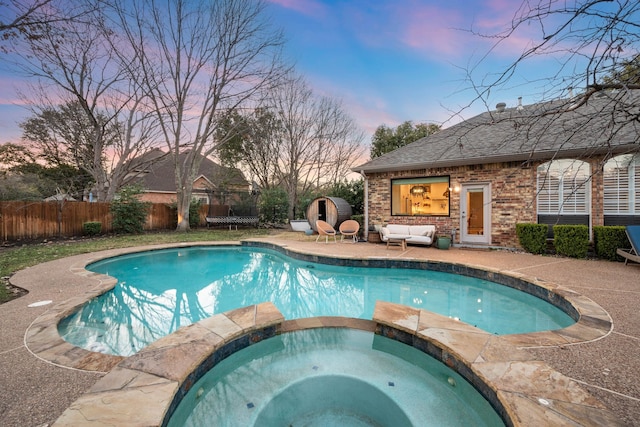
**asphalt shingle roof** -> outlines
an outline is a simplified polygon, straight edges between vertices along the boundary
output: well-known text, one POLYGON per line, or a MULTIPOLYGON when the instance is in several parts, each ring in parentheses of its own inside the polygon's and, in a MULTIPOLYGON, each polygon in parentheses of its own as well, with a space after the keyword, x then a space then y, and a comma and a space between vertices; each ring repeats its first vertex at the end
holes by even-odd
POLYGON ((440 131, 353 168, 354 171, 377 172, 431 168, 513 161, 546 160, 558 157, 585 158, 592 155, 607 153, 615 154, 640 151, 640 91, 595 94, 582 103, 583 96, 506 109, 501 112, 495 111, 485 112, 460 123, 440 131))
MULTIPOLYGON (((168 155, 144 168, 144 175, 138 180, 147 191, 172 192, 176 191, 174 167, 174 160, 173 156, 168 155)), ((209 180, 216 186, 226 185, 235 186, 248 186, 248 183, 240 170, 219 165, 213 161, 205 157, 202 161, 198 172, 198 176, 203 176, 209 180)), ((184 162, 187 152, 184 152, 179 155, 178 162, 184 162)))

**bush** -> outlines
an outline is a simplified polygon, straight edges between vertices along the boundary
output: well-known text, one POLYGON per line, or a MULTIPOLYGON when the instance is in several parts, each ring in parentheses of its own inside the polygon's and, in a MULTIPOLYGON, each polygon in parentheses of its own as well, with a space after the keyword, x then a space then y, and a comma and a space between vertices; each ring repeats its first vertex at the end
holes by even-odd
POLYGON ((126 186, 121 189, 112 203, 110 208, 113 218, 112 226, 115 233, 142 233, 144 224, 146 220, 150 203, 140 201, 137 196, 142 193, 142 188, 135 186, 126 186))
POLYGON ((617 260, 622 260, 622 258, 615 253, 618 248, 630 248, 631 246, 626 235, 624 226, 593 226, 595 254, 596 252, 597 257, 614 261, 617 260))
POLYGON ((83 233, 86 235, 90 236, 94 236, 100 234, 101 230, 101 222, 93 221, 89 222, 87 222, 83 223, 83 233))
POLYGON ((260 221, 262 222, 283 224, 286 223, 289 205, 289 202, 287 194, 282 188, 273 188, 271 189, 265 190, 261 193, 260 200, 260 221))
POLYGON ((518 223, 516 226, 516 233, 520 244, 525 251, 535 254, 542 254, 546 252, 547 242, 548 225, 544 224, 518 223))
MULTIPOLYGON (((200 200, 192 199, 189 206, 189 228, 197 228, 200 224, 200 212, 201 202, 200 200)), ((177 210, 176 213, 177 215, 177 210)), ((176 219, 177 221, 177 216, 176 219)))
POLYGON ((589 245, 589 231, 588 226, 584 225, 553 225, 555 252, 561 255, 576 258, 586 258, 589 245))
POLYGON ((337 182, 325 192, 328 195, 344 199, 352 208, 354 215, 359 215, 364 213, 364 180, 361 178, 351 181, 337 182))

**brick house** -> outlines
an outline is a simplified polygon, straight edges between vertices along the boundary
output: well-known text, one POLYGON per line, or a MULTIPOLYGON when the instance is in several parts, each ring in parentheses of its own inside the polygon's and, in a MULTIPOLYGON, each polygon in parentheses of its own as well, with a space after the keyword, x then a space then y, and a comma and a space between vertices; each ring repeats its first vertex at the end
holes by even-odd
MULTIPOLYGON (((205 156, 202 160, 196 179, 193 184, 193 198, 200 200, 204 204, 225 204, 229 202, 228 198, 236 194, 246 193, 250 192, 250 185, 240 170, 219 165, 205 156)), ((173 156, 168 155, 160 150, 154 150, 145 155, 145 159, 136 160, 144 166, 135 171, 139 178, 133 180, 142 186, 145 191, 140 200, 156 203, 175 203, 177 199, 173 156)), ((182 152, 177 161, 182 163, 188 152, 182 152)))
POLYGON ((455 235, 454 242, 465 245, 518 247, 515 223, 584 224, 590 226, 640 224, 640 91, 626 91, 595 94, 524 106, 520 103, 511 109, 501 102, 495 110, 486 112, 353 168, 365 177, 365 226, 391 223, 414 224, 435 224, 440 235, 455 235))

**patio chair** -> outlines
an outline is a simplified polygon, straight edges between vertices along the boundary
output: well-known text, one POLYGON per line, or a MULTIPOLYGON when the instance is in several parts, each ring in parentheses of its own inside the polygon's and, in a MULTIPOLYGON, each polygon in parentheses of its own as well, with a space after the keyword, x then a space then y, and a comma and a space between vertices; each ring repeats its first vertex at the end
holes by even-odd
POLYGON ((328 243, 328 237, 332 235, 336 243, 336 231, 331 225, 326 222, 322 220, 316 220, 316 228, 318 233, 318 237, 316 239, 316 243, 321 236, 325 236, 325 243, 328 243))
POLYGON ((346 220, 340 224, 339 229, 341 236, 341 242, 343 242, 345 236, 352 237, 353 243, 357 243, 357 234, 361 225, 357 221, 353 220, 346 220))
POLYGON ((625 231, 629 241, 632 244, 630 249, 617 248, 617 254, 625 258, 625 266, 629 260, 634 261, 632 262, 640 263, 640 225, 627 225, 625 231))

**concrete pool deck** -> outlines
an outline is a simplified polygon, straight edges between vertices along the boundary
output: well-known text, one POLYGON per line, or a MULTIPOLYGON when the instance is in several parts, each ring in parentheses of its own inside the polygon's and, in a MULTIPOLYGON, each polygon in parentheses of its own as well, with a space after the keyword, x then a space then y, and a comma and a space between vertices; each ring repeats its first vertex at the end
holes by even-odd
MULTIPOLYGON (((407 250, 366 243, 315 243, 314 238, 295 233, 285 233, 258 240, 284 245, 292 250, 335 257, 425 259, 468 265, 525 277, 533 280, 555 284, 574 291, 596 302, 612 317, 613 329, 598 339, 578 344, 558 344, 535 347, 528 346, 522 350, 573 380, 606 405, 620 420, 621 425, 640 425, 640 317, 637 313, 640 299, 640 266, 611 262, 535 256, 529 254, 456 248, 441 250, 409 245, 407 250)), ((28 295, 0 306, 0 362, 3 372, 0 418, 5 426, 40 426, 53 423, 71 403, 92 387, 104 374, 57 366, 36 357, 25 345, 26 332, 35 320, 41 319, 55 306, 72 298, 86 298, 85 291, 96 286, 101 278, 81 273, 77 266, 86 264, 89 260, 131 251, 127 249, 72 257, 39 265, 22 271, 12 277, 12 284, 30 290, 28 295), (30 304, 45 300, 53 300, 51 305, 29 308, 30 304)), ((72 348, 67 356, 72 358, 75 352, 72 348)))

